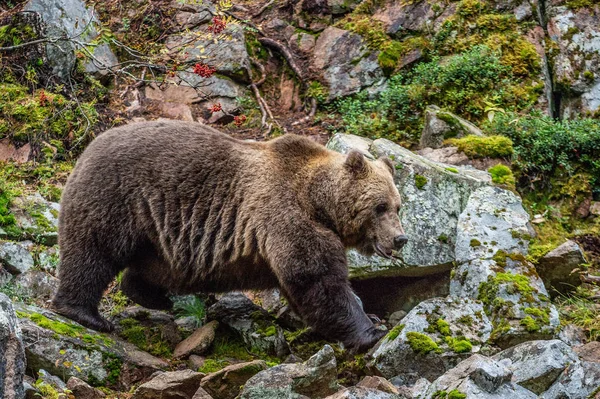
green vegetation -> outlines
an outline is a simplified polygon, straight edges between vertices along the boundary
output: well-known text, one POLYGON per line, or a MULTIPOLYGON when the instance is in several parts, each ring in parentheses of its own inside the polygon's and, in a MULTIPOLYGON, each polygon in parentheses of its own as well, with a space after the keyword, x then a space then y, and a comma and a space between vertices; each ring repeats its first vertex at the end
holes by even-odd
POLYGON ((388 333, 385 338, 389 341, 392 341, 397 338, 404 328, 405 327, 404 324, 399 324, 391 329, 388 333))
POLYGON ((61 95, 52 93, 42 89, 31 93, 28 88, 19 84, 2 82, 0 86, 0 139, 7 138, 17 142, 41 143, 42 140, 50 144, 45 153, 49 155, 55 152, 60 155, 65 152, 65 145, 73 144, 83 137, 90 128, 94 125, 98 118, 93 102, 79 104, 74 101, 67 100, 61 95))
POLYGON ((176 299, 174 305, 174 310, 178 317, 191 317, 194 321, 196 327, 202 326, 205 320, 206 314, 206 307, 204 301, 200 297, 196 296, 187 296, 176 299))
POLYGON ((437 353, 441 353, 441 350, 436 343, 428 336, 424 334, 416 332, 407 332, 406 335, 409 345, 414 352, 422 354, 427 354, 433 351, 437 353))
POLYGON ((527 331, 532 333, 540 330, 540 326, 531 316, 527 316, 520 321, 520 325, 524 326, 527 331))
POLYGON ((71 391, 67 389, 59 391, 56 388, 40 379, 37 379, 33 385, 38 392, 34 394, 42 399, 66 399, 72 395, 70 395, 71 391))
POLYGON ((455 146, 461 151, 471 158, 483 158, 487 157, 492 158, 499 158, 510 157, 513 152, 513 146, 511 141, 509 138, 501 136, 493 136, 481 137, 473 135, 469 135, 462 138, 455 138, 446 140, 444 143, 455 146))
POLYGON ((445 170, 450 172, 453 173, 459 173, 458 169, 453 167, 446 167, 445 170))
POLYGON ((488 306, 496 305, 500 305, 498 295, 500 285, 504 285, 508 293, 518 293, 522 295, 527 299, 530 299, 533 292, 534 292, 527 277, 519 274, 505 273, 498 273, 494 276, 489 276, 487 281, 481 283, 479 289, 479 294, 478 299, 488 306))
POLYGON ((448 240, 449 238, 447 234, 442 234, 438 236, 438 241, 445 243, 448 243, 448 240))
POLYGON ((417 142, 423 127, 422 113, 427 105, 436 104, 451 112, 455 113, 475 122, 482 121, 491 102, 505 109, 518 111, 530 107, 535 101, 540 93, 523 87, 523 82, 516 79, 508 66, 502 64, 499 52, 485 46, 474 46, 463 52, 443 60, 434 56, 431 61, 418 64, 411 71, 393 76, 388 80, 388 89, 375 96, 362 92, 353 97, 340 100, 334 106, 343 120, 346 132, 375 138, 383 137, 396 141, 417 142), (522 92, 528 89, 532 92, 522 92))
POLYGON ((433 394, 432 399, 465 399, 466 395, 455 389, 449 392, 445 391, 437 391, 433 394))
POLYGON ((498 164, 488 169, 488 171, 492 177, 492 181, 497 184, 506 186, 510 188, 514 188, 515 184, 515 178, 510 168, 502 164, 498 164))
POLYGON ((600 190, 600 132, 600 121, 596 119, 578 119, 557 121, 549 117, 535 114, 519 117, 513 113, 497 114, 492 123, 485 129, 510 138, 514 147, 513 164, 517 171, 519 176, 527 177, 528 183, 534 184, 540 188, 546 188, 552 178, 567 178, 579 173, 583 169, 590 175, 583 179, 579 178, 579 186, 586 183, 590 185, 593 190, 600 190))
POLYGON ((589 297, 593 296, 592 292, 582 287, 578 287, 577 291, 572 296, 562 296, 557 299, 557 303, 561 318, 562 323, 572 323, 582 328, 586 334, 590 341, 596 341, 600 339, 600 308, 595 300, 589 297))
POLYGON ((416 174, 414 178, 416 187, 420 190, 422 190, 427 183, 428 182, 426 177, 421 175, 416 174))
POLYGON ((206 359, 202 365, 197 371, 200 372, 208 374, 211 373, 218 371, 230 364, 228 361, 224 360, 206 359))
POLYGON ((481 242, 479 240, 475 239, 471 239, 470 242, 470 246, 473 247, 477 247, 481 246, 481 242))
POLYGON ((39 313, 32 313, 17 311, 17 316, 20 318, 28 318, 36 324, 41 327, 52 331, 59 335, 80 339, 88 343, 98 345, 110 346, 114 344, 113 340, 102 334, 83 334, 86 330, 84 327, 73 323, 63 322, 50 319, 39 313))
POLYGON ((138 320, 131 318, 127 318, 120 321, 119 324, 123 327, 121 332, 119 334, 122 338, 135 345, 142 350, 150 353, 156 356, 163 357, 170 357, 172 353, 172 350, 168 342, 164 340, 159 327, 153 326, 151 327, 143 325, 138 320))

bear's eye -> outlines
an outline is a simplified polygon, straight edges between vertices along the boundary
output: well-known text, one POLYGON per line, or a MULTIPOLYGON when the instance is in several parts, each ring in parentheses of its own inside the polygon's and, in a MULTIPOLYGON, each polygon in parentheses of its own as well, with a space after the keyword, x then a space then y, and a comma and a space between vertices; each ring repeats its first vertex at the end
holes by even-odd
POLYGON ((377 204, 376 211, 378 214, 382 214, 386 212, 387 210, 387 204, 383 203, 378 205, 377 204))

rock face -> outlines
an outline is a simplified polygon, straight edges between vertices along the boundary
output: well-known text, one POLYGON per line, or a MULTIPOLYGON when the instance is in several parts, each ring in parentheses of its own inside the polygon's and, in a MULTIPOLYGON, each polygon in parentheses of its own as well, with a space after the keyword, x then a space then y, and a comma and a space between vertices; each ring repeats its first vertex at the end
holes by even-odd
POLYGON ((548 34, 558 48, 555 55, 552 59, 552 69, 556 86, 561 85, 568 90, 561 90, 563 96, 560 112, 562 117, 567 118, 587 113, 592 113, 600 109, 600 19, 599 15, 600 9, 596 3, 576 9, 569 8, 562 1, 551 3, 546 11, 548 18, 547 24, 548 34))
POLYGON ((578 244, 571 240, 569 240, 550 252, 540 259, 536 268, 545 285, 549 290, 551 294, 561 293, 563 294, 573 290, 582 283, 576 270, 582 265, 587 262, 584 253, 578 244))
POLYGON ((21 330, 14 310, 10 299, 5 295, 0 292, 0 397, 7 399, 21 399, 25 397, 23 382, 25 371, 26 362, 21 330))
POLYGON ((282 364, 268 369, 257 374, 246 383, 240 395, 240 399, 289 398, 323 398, 334 393, 338 389, 337 380, 336 362, 333 350, 329 345, 325 345, 321 350, 304 363, 298 364, 282 364))
POLYGON ((207 314, 209 319, 213 319, 223 323, 239 333, 248 346, 268 354, 280 357, 285 357, 289 352, 289 348, 283 334, 283 330, 273 322, 273 318, 263 309, 256 305, 244 295, 238 292, 234 292, 225 295, 215 304, 210 307, 207 314))
POLYGON ((460 397, 466 399, 491 399, 499 398, 532 399, 537 398, 536 394, 510 381, 513 373, 503 364, 480 355, 473 355, 433 382, 421 398, 428 399, 435 399, 440 397, 440 393, 446 393, 447 397, 460 397))
POLYGON ((17 276, 14 281, 16 285, 25 291, 30 297, 41 300, 50 300, 54 295, 58 289, 59 281, 57 278, 43 271, 35 270, 30 270, 17 276))
POLYGON ((494 325, 494 332, 491 338, 497 344, 505 348, 527 340, 552 337, 559 324, 558 313, 553 305, 549 301, 548 294, 533 265, 526 260, 529 239, 533 231, 528 223, 529 217, 523 208, 520 198, 509 191, 493 187, 482 187, 472 193, 465 208, 459 217, 455 250, 457 266, 454 270, 450 285, 450 296, 478 299, 484 301, 485 309, 494 325))
POLYGON ((420 138, 419 148, 431 148, 436 149, 441 147, 445 139, 456 137, 461 137, 470 134, 479 136, 483 136, 481 130, 471 123, 466 120, 455 115, 449 112, 443 111, 438 106, 430 105, 425 109, 425 125, 420 138))
POLYGON ((492 324, 484 313, 482 304, 467 299, 435 298, 421 303, 417 306, 376 345, 371 354, 372 359, 369 365, 388 378, 395 377, 396 384, 411 385, 421 377, 433 380, 472 354, 478 352, 483 344, 488 340, 492 330, 492 324))
POLYGON ((472 192, 479 188, 490 184, 491 179, 488 173, 470 169, 450 167, 430 161, 386 139, 371 140, 357 136, 338 134, 333 136, 327 146, 331 149, 344 153, 356 148, 371 158, 387 156, 393 159, 396 164, 396 174, 395 181, 403 201, 400 217, 409 240, 400 254, 402 259, 392 261, 377 257, 365 257, 353 250, 348 253, 350 276, 358 279, 379 276, 419 276, 449 270, 455 259, 455 249, 458 219, 465 208, 472 192))
POLYGON ((384 25, 388 34, 394 36, 400 37, 411 33, 428 31, 432 30, 436 33, 446 18, 454 13, 456 8, 456 4, 442 1, 410 2, 400 2, 389 0, 372 16, 377 20, 381 21, 384 25))
POLYGON ((249 379, 259 372, 267 369, 266 363, 261 360, 257 360, 251 362, 235 364, 226 367, 214 373, 212 373, 203 378, 201 382, 201 387, 215 399, 233 399, 237 397, 240 391, 240 387, 244 385, 249 379))
POLYGON ((29 242, 0 242, 0 260, 6 269, 12 274, 16 275, 27 272, 29 270, 34 266, 34 261, 32 256, 28 249, 32 243, 29 242))
POLYGON ((569 346, 559 340, 551 340, 547 341, 532 341, 523 343, 499 353, 493 357, 494 360, 501 361, 505 359, 509 359, 511 363, 508 367, 513 373, 512 381, 539 395, 547 390, 554 382, 557 378, 569 365, 578 361, 578 357, 569 346))
POLYGON ((15 198, 12 202, 10 211, 15 217, 17 226, 21 233, 18 237, 10 237, 17 240, 28 239, 40 244, 51 246, 57 244, 58 238, 58 216, 60 209, 60 204, 45 200, 38 192, 34 194, 15 198))
POLYGON ((356 93, 362 89, 369 88, 375 89, 384 83, 384 75, 378 63, 378 53, 367 48, 366 42, 361 36, 335 27, 328 27, 320 34, 315 46, 311 63, 311 68, 319 75, 329 88, 329 100, 356 93))
POLYGON ((139 350, 135 346, 112 337, 85 328, 50 311, 33 306, 18 304, 16 309, 26 348, 27 364, 33 370, 46 369, 52 374, 59 375, 66 379, 74 376, 89 383, 102 383, 113 386, 128 385, 147 377, 156 371, 168 367, 168 363, 139 350))
POLYGON ((166 372, 160 374, 149 381, 139 386, 133 394, 132 399, 176 399, 191 398, 199 388, 200 382, 204 375, 190 370, 181 370, 183 371, 166 372))
MULTIPOLYGON (((80 0, 31 0, 24 6, 24 11, 37 12, 46 26, 46 33, 48 37, 75 37, 83 43, 89 42, 95 39, 98 35, 96 28, 98 22, 90 9, 86 8, 85 3, 80 0)), ((73 42, 61 40, 46 46, 47 57, 54 74, 63 80, 67 80, 76 63, 76 56, 75 51, 82 48, 73 42)), ((118 64, 118 60, 107 44, 102 43, 92 49, 93 56, 85 64, 86 72, 91 73, 106 74, 108 68, 118 64)))

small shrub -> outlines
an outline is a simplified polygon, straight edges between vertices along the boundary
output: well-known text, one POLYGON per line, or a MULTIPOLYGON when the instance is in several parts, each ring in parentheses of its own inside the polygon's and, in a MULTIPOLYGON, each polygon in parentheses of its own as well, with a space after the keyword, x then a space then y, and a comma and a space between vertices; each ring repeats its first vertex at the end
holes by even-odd
POLYGON ((205 304, 203 300, 197 296, 187 296, 176 299, 174 305, 174 310, 178 317, 190 317, 194 319, 196 327, 200 327, 204 322, 206 314, 206 308, 205 304))

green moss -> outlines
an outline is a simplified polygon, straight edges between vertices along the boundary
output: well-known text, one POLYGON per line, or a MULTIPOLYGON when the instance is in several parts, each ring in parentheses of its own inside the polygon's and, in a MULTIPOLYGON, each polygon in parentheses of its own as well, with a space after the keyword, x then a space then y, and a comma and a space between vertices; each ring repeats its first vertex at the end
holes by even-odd
POLYGON ((531 286, 528 278, 524 275, 507 273, 498 273, 494 276, 489 276, 487 281, 481 283, 479 289, 479 294, 478 299, 482 301, 485 305, 497 307, 503 305, 498 302, 498 294, 500 284, 506 285, 506 290, 510 293, 518 293, 525 296, 531 296, 534 290, 531 286))
POLYGON ((466 394, 464 394, 459 391, 455 389, 448 393, 448 395, 447 399, 464 399, 466 398, 466 394))
POLYGON ((503 136, 490 136, 482 137, 472 135, 461 138, 456 138, 445 140, 445 144, 456 146, 461 151, 471 158, 486 158, 484 157, 497 158, 509 157, 512 155, 513 151, 512 141, 508 138, 503 136))
POLYGON ((309 84, 305 95, 309 98, 315 98, 318 104, 322 104, 326 102, 329 96, 329 92, 327 88, 317 81, 311 81, 309 84))
POLYGON ((473 318, 469 315, 464 315, 466 316, 461 316, 457 321, 458 323, 463 324, 468 326, 472 326, 474 322, 473 318))
POLYGON ((590 7, 590 8, 594 6, 595 2, 594 0, 569 0, 566 2, 566 6, 571 9, 575 9, 590 7))
POLYGON ((305 334, 309 331, 309 327, 306 327, 301 329, 293 331, 284 331, 284 336, 287 342, 291 344, 295 342, 298 338, 305 334))
POLYGON ((16 311, 18 318, 28 318, 40 327, 50 330, 61 336, 66 336, 80 339, 91 344, 100 344, 106 346, 110 346, 115 343, 113 340, 102 334, 84 334, 85 328, 79 325, 71 323, 53 320, 39 313, 29 313, 20 311, 16 311))
POLYGON ((198 372, 209 374, 218 371, 222 369, 230 364, 229 362, 224 360, 206 359, 202 365, 198 370, 198 372))
POLYGON ((421 175, 416 174, 414 178, 415 180, 415 184, 418 189, 422 190, 427 183, 428 181, 426 177, 421 175))
POLYGON ((528 332, 536 332, 540 330, 540 326, 531 316, 527 316, 520 321, 520 325, 524 326, 525 328, 528 332))
POLYGON ((476 247, 481 246, 481 242, 479 240, 475 239, 471 239, 470 242, 470 246, 472 247, 476 247))
POLYGON ((446 342, 452 351, 456 353, 467 353, 472 351, 472 344, 468 338, 462 337, 454 337, 446 336, 445 339, 446 342))
POLYGON ((438 236, 438 241, 445 243, 449 243, 448 242, 449 237, 445 234, 440 234, 442 235, 438 236))
POLYGON ((515 178, 510 168, 502 164, 498 164, 488 169, 488 171, 492 177, 492 181, 497 184, 501 185, 505 185, 509 187, 514 188, 515 182, 515 178))
POLYGON ((549 309, 533 308, 529 307, 524 309, 525 313, 534 317, 544 325, 548 325, 550 323, 549 314, 549 309))
POLYGON ((449 392, 443 390, 437 391, 433 394, 432 399, 465 399, 466 395, 455 389, 449 392))
POLYGON ((142 350, 150 353, 153 355, 161 357, 170 357, 172 353, 171 347, 164 339, 159 328, 157 327, 149 327, 141 324, 138 320, 131 318, 127 318, 120 321, 119 323, 123 328, 119 334, 123 338, 136 346, 142 350))
POLYGON ((428 336, 424 334, 416 332, 408 332, 406 335, 409 345, 414 352, 422 354, 427 354, 433 351, 439 354, 441 351, 438 345, 428 336))
POLYGON ((404 328, 406 326, 403 324, 401 324, 394 327, 387 333, 386 337, 385 337, 387 341, 392 341, 397 338, 404 328))
POLYGON ((436 327, 437 329, 442 335, 447 336, 451 335, 450 327, 449 323, 442 319, 438 319, 436 322, 436 327))
POLYGON ((277 331, 277 328, 273 325, 271 325, 261 330, 257 330, 258 333, 263 335, 266 337, 272 336, 276 335, 277 331))
POLYGON ((458 169, 453 167, 446 167, 445 170, 453 173, 459 173, 458 169))

